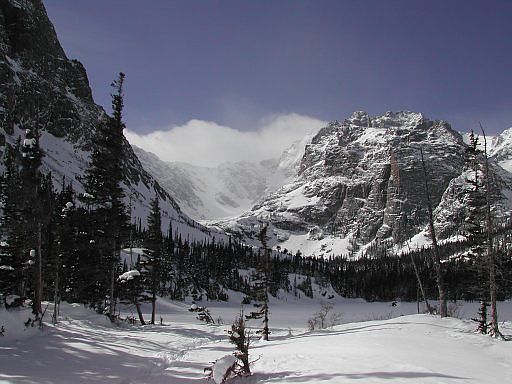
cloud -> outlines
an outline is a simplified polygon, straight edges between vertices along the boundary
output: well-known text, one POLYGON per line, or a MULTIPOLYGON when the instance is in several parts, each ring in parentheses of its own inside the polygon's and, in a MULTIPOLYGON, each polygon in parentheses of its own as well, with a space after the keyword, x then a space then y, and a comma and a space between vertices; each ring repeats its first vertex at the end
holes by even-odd
POLYGON ((126 130, 125 135, 130 143, 155 154, 164 161, 174 161, 185 162, 197 165, 214 167, 223 162, 242 161, 258 161, 279 157, 283 151, 296 141, 326 125, 326 122, 311 117, 295 114, 273 116, 262 120, 255 131, 243 131, 233 128, 220 125, 214 122, 193 119, 181 126, 175 126, 167 130, 160 130, 145 134, 139 134, 132 131, 126 130))

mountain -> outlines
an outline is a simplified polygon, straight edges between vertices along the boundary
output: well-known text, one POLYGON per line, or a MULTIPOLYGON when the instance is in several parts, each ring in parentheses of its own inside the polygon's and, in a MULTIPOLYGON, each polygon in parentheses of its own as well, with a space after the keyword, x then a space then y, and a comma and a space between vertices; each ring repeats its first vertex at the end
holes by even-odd
MULTIPOLYGON (((218 225, 249 242, 257 244, 258 222, 269 222, 272 244, 308 255, 326 256, 360 252, 376 244, 401 242, 423 231, 429 217, 425 202, 425 187, 419 151, 423 152, 429 175, 428 179, 433 205, 439 208, 434 212, 441 240, 453 235, 455 218, 461 219, 464 212, 463 193, 468 176, 464 171, 464 155, 466 146, 461 135, 452 129, 447 122, 428 119, 418 112, 388 112, 380 116, 371 116, 365 112, 357 112, 341 122, 336 121, 321 129, 306 147, 297 172, 292 181, 264 198, 249 211, 234 220, 220 221, 218 225)), ((492 160, 492 171, 501 189, 495 202, 502 212, 509 210, 510 174, 492 160)), ((500 142, 504 148, 494 154, 505 153, 504 137, 500 142)))
MULTIPOLYGON (((488 140, 488 152, 489 156, 495 160, 501 167, 510 172, 512 172, 512 128, 508 128, 500 134, 495 136, 491 136, 488 140)), ((480 143, 481 148, 484 143, 480 143)))
MULTIPOLYGON (((43 170, 52 172, 55 186, 60 188, 64 177, 67 184, 71 182, 78 193, 84 192, 80 181, 88 164, 91 152, 94 148, 93 139, 100 131, 96 129, 106 117, 105 110, 94 102, 84 66, 76 60, 69 60, 61 46, 41 0, 0 0, 0 156, 4 151, 6 145, 13 144, 19 137, 24 138, 24 129, 37 126, 41 133, 40 143, 45 155, 43 159, 43 170)), ((156 193, 160 197, 164 224, 162 229, 167 230, 170 220, 174 228, 185 236, 202 240, 215 235, 219 237, 223 235, 199 224, 183 213, 176 202, 142 166, 129 144, 126 140, 124 146, 127 173, 124 186, 127 206, 132 207, 132 217, 138 217, 145 223, 150 200, 156 193)))
POLYGON ((135 146, 134 151, 144 167, 178 203, 187 214, 197 220, 216 220, 237 216, 251 209, 260 199, 291 181, 296 173, 304 152, 305 144, 311 140, 311 134, 294 143, 284 151, 279 159, 271 159, 256 163, 242 162, 223 163, 216 167, 205 167, 179 162, 164 162, 155 155, 135 146))

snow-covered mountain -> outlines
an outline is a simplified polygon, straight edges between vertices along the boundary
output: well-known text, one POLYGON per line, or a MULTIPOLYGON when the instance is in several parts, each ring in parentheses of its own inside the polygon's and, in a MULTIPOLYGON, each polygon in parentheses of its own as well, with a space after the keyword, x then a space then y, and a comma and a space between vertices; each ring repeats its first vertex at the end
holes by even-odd
MULTIPOLYGON (((419 113, 409 112, 388 112, 381 116, 371 116, 364 112, 355 112, 351 117, 341 122, 334 122, 319 131, 306 148, 297 173, 291 182, 265 197, 261 202, 235 220, 221 221, 218 225, 248 241, 256 243, 259 221, 270 221, 273 244, 295 251, 299 249, 302 253, 327 256, 356 252, 383 241, 400 242, 424 230, 427 219, 425 191, 420 158, 420 149, 424 154, 429 173, 429 185, 434 206, 439 208, 435 213, 441 236, 446 238, 451 235, 446 219, 462 216, 464 208, 461 192, 467 179, 463 174, 465 145, 463 137, 443 121, 432 121, 419 113)), ((509 174, 492 160, 493 174, 500 179, 501 210, 508 210, 511 180, 509 174)), ((506 146, 504 138, 492 148, 502 148, 493 155, 495 159, 500 152, 505 160, 506 146)))
POLYGON ((177 202, 186 213, 195 219, 208 221, 237 216, 251 209, 260 199, 291 181, 297 172, 301 160, 304 154, 305 146, 311 139, 313 135, 308 135, 294 143, 284 151, 279 159, 271 159, 257 163, 243 162, 224 163, 216 167, 205 167, 179 162, 164 162, 155 155, 133 145, 135 153, 144 167, 177 202))
MULTIPOLYGON (((24 138, 24 129, 38 126, 41 132, 40 144, 44 152, 43 169, 52 172, 56 187, 61 186, 63 178, 72 183, 75 190, 82 193, 81 179, 88 164, 90 154, 94 147, 92 138, 99 134, 97 128, 106 118, 105 111, 94 102, 85 69, 81 63, 67 58, 61 46, 41 0, 2 0, 0 7, 0 157, 8 144, 14 143, 19 137, 24 138)), ((169 223, 184 236, 201 240, 215 235, 219 238, 221 234, 197 223, 183 213, 176 202, 142 166, 127 140, 124 145, 127 173, 124 187, 127 202, 132 208, 132 216, 141 218, 145 223, 150 200, 156 193, 160 196, 163 218, 163 229, 167 230, 169 223)))

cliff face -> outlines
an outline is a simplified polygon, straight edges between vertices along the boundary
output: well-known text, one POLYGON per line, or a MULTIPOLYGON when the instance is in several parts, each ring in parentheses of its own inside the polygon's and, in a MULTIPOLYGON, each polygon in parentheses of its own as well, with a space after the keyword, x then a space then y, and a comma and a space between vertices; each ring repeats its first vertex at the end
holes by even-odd
POLYGON ((98 120, 104 117, 104 111, 94 103, 84 67, 77 61, 67 59, 41 1, 35 0, 0 0, 0 83, 2 87, 0 98, 2 109, 2 128, 11 136, 16 125, 39 124, 41 128, 55 136, 65 138, 87 148, 98 120))
MULTIPOLYGON (((395 243, 408 239, 424 229, 428 219, 426 205, 426 198, 420 151, 423 151, 428 173, 428 181, 434 207, 439 207, 436 211, 436 218, 441 237, 449 237, 455 232, 457 223, 450 225, 450 219, 464 216, 463 185, 466 181, 464 170, 464 154, 466 146, 460 134, 452 130, 447 122, 430 120, 418 113, 408 112, 388 112, 380 116, 372 117, 364 112, 355 112, 351 117, 341 122, 334 122, 319 131, 306 148, 295 180, 264 199, 251 210, 235 221, 220 223, 223 227, 249 239, 255 235, 253 228, 259 220, 271 221, 275 242, 294 250, 301 249, 317 254, 342 253, 362 247, 375 241, 390 240, 395 243), (460 189, 460 193, 452 192, 460 189)), ((509 183, 503 169, 492 163, 495 175, 501 175, 500 188, 509 189, 509 183)))
POLYGON ((304 190, 304 197, 318 196, 319 200, 314 204, 293 209, 293 214, 312 222, 324 230, 344 236, 351 232, 358 232, 363 242, 367 242, 376 237, 385 238, 391 236, 396 239, 403 235, 403 230, 412 224, 425 222, 424 191, 420 161, 420 147, 424 152, 427 163, 432 170, 430 181, 434 204, 438 203, 450 180, 461 173, 463 162, 464 145, 461 138, 447 123, 428 120, 420 114, 407 112, 393 113, 389 112, 382 116, 372 118, 364 112, 357 112, 341 123, 333 123, 318 133, 306 150, 297 182, 304 190))
MULTIPOLYGON (((56 186, 61 186, 63 177, 78 192, 82 192, 81 178, 87 166, 94 144, 92 138, 101 133, 96 129, 107 116, 103 108, 94 103, 86 72, 82 64, 75 60, 68 60, 61 46, 41 0, 0 0, 0 153, 4 150, 5 145, 14 143, 18 137, 23 137, 24 129, 38 127, 41 134, 40 144, 45 154, 43 158, 43 170, 52 172, 56 186)), ((141 218, 144 224, 147 215, 150 199, 157 193, 162 200, 163 224, 166 228, 171 220, 174 228, 190 238, 202 239, 215 235, 219 238, 221 234, 201 226, 184 214, 172 197, 162 189, 156 180, 145 171, 130 145, 125 140, 124 149, 126 175, 124 188, 128 205, 132 205, 132 216, 141 218)))

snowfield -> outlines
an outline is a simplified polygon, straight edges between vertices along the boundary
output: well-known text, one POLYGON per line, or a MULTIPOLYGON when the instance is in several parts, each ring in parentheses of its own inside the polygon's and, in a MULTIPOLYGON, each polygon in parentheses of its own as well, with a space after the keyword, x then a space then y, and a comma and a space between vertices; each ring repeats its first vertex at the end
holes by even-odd
MULTIPOLYGON (((436 383, 512 383, 512 342, 494 339, 474 333, 475 325, 473 321, 414 314, 417 303, 369 303, 362 300, 335 297, 333 312, 341 312, 343 324, 321 330, 307 331, 305 322, 320 308, 318 300, 307 299, 295 300, 290 297, 271 302, 270 342, 254 340, 251 348, 252 376, 233 380, 234 383, 436 383)), ((209 326, 200 323, 188 309, 191 303, 173 302, 162 299, 158 301, 158 324, 141 327, 124 323, 119 326, 111 325, 107 319, 77 304, 63 304, 59 325, 45 324, 43 332, 33 329, 25 331, 20 321, 28 312, 1 310, 0 323, 6 325, 5 335, 0 337, 0 383, 170 383, 183 384, 208 382, 203 371, 214 361, 232 353, 234 349, 228 340, 226 331, 241 308, 233 303, 198 303, 208 306, 215 320, 222 317, 224 324, 209 326)), ((510 341, 512 334, 512 302, 500 303, 501 318, 506 319, 500 326, 510 341)), ((454 307, 459 316, 470 317, 476 314, 476 302, 454 307)), ((44 318, 51 319, 51 304, 44 318)), ((149 315, 150 307, 144 307, 144 312, 149 315)), ((248 325, 257 326, 253 319, 248 325)))

